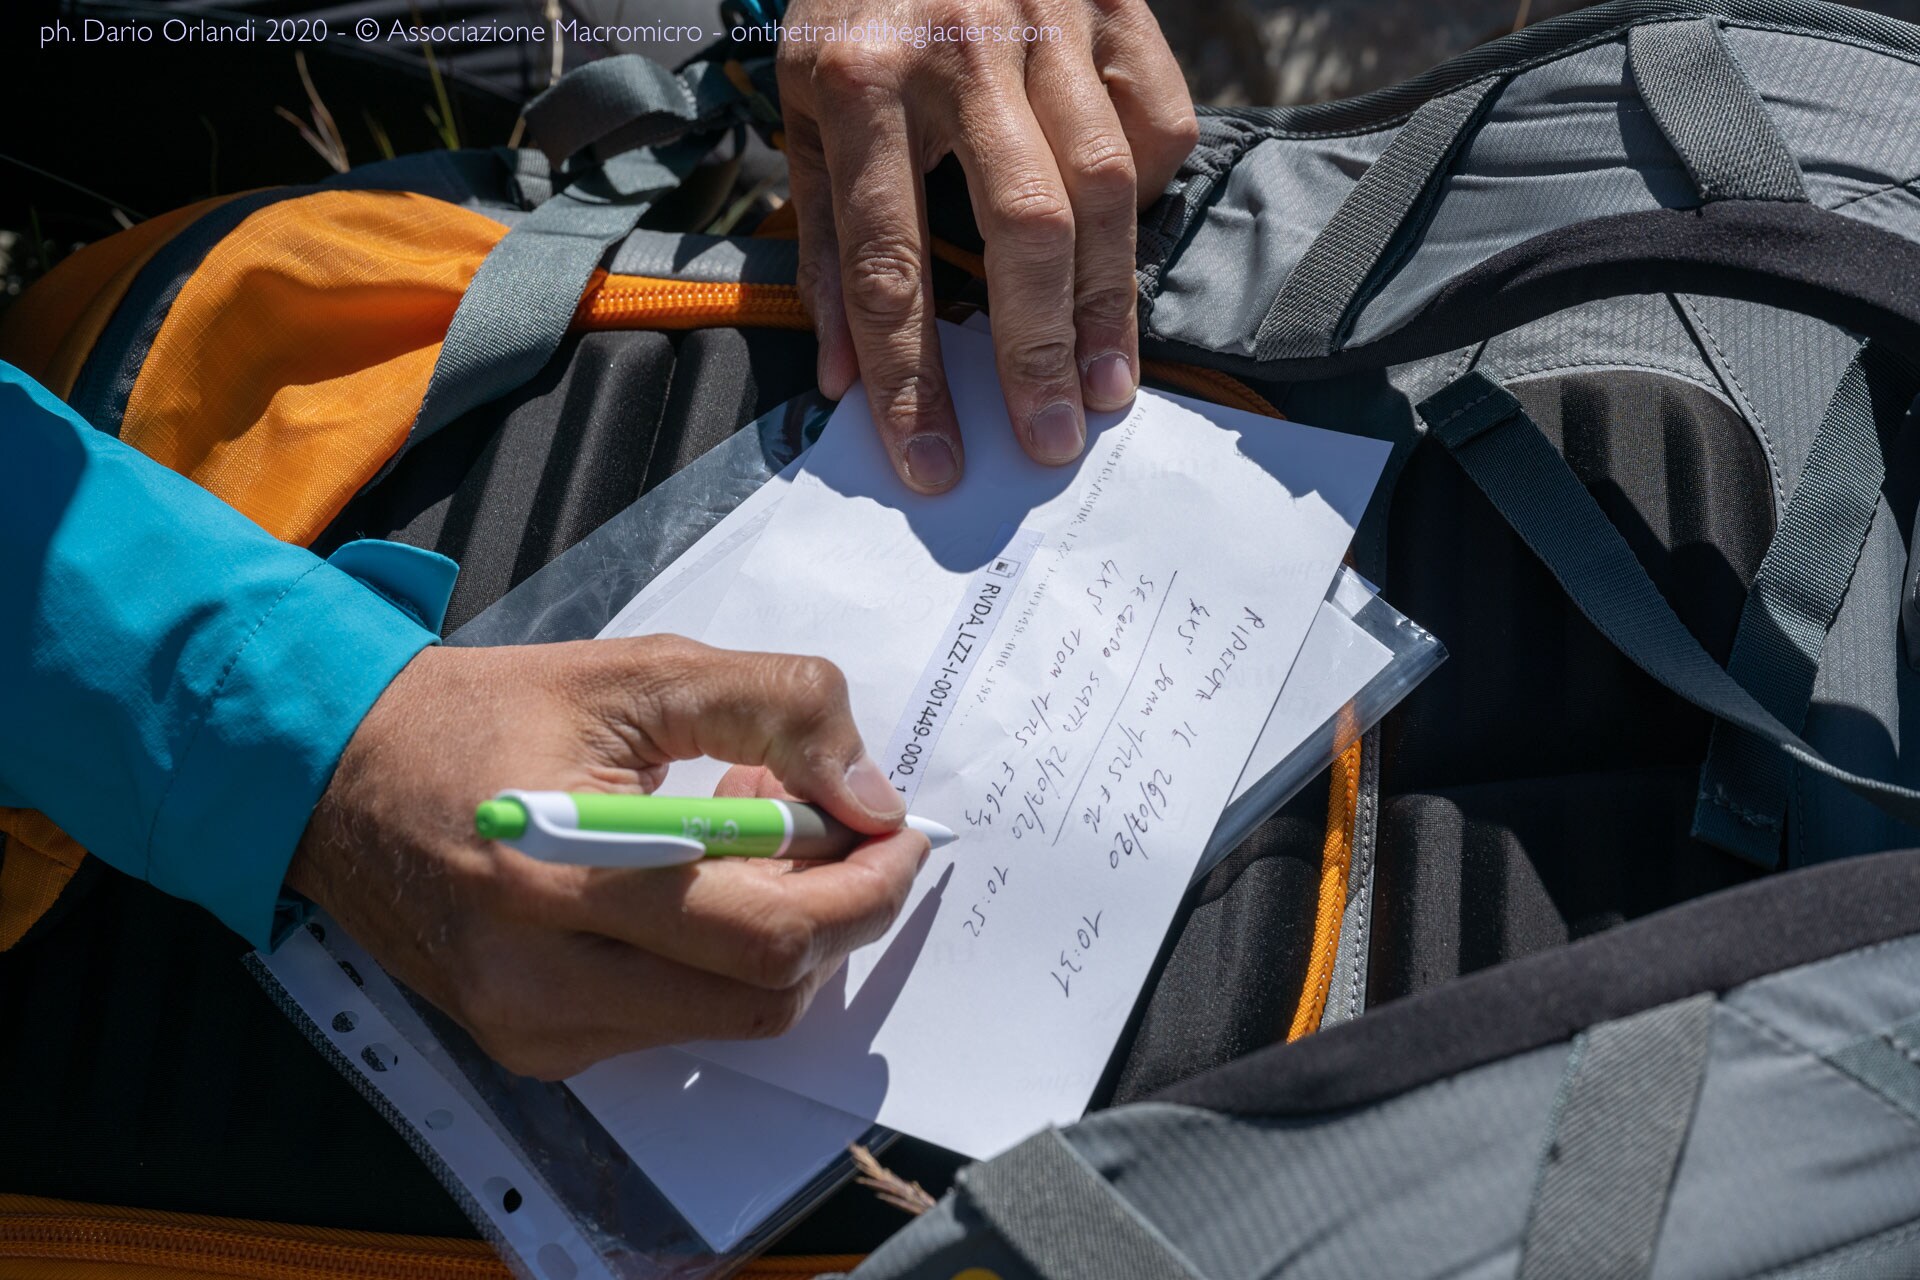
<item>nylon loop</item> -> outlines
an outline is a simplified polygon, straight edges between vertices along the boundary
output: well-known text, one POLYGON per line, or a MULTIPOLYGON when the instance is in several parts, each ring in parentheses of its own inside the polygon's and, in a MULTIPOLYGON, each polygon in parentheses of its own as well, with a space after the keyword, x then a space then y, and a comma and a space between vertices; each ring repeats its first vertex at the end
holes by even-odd
POLYGON ((1807 198, 1802 172, 1768 110, 1727 45, 1717 19, 1702 19, 1636 25, 1629 34, 1629 63, 1632 77, 1653 118, 1688 170, 1702 200, 1749 199, 1805 202, 1807 198))
POLYGON ((1277 293, 1257 332, 1254 349, 1260 361, 1329 355, 1341 337, 1371 280, 1385 267, 1389 246, 1415 216, 1500 81, 1490 76, 1428 101, 1415 111, 1322 228, 1277 293))
POLYGON ((1593 1027, 1581 1037, 1571 1058, 1530 1210, 1518 1280, 1633 1280, 1650 1274, 1668 1198, 1707 1065, 1714 996, 1702 994, 1593 1027))

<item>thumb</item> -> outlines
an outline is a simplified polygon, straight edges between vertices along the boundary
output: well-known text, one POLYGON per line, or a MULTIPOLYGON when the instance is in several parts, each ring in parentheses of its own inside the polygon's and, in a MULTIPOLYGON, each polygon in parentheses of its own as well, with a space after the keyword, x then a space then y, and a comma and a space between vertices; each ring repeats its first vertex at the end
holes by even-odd
POLYGON ((765 766, 793 796, 817 804, 853 829, 874 835, 898 829, 906 813, 901 797, 866 750, 851 715, 845 677, 835 665, 821 658, 721 650, 678 637, 658 636, 638 640, 598 642, 613 660, 617 704, 631 724, 666 760, 707 756, 736 765, 765 766))

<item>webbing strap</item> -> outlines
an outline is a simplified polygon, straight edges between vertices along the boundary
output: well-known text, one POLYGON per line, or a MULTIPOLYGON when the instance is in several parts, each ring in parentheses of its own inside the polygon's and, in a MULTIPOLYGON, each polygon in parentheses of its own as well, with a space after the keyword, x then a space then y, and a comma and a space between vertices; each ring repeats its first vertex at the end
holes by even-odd
MULTIPOLYGON (((705 137, 685 140, 657 153, 641 149, 618 156, 554 194, 502 237, 485 257, 457 308, 406 445, 409 450, 461 415, 524 384, 546 364, 562 342, 593 272, 610 246, 630 232, 655 197, 675 187, 710 148, 705 137)), ((384 476, 403 454, 397 454, 380 473, 384 476)))
POLYGON ((528 104, 524 113, 529 134, 556 166, 590 148, 601 158, 636 148, 661 146, 695 130, 705 131, 730 117, 741 98, 718 63, 698 62, 676 73, 647 58, 629 54, 594 61, 568 74, 528 104))
POLYGON ((957 1185, 981 1216, 1042 1280, 1200 1280, 1192 1267, 1154 1227, 1136 1213, 1115 1191, 1055 1130, 1046 1129, 990 1161, 970 1166, 960 1172, 957 1185))
POLYGON ((1577 608, 1613 645, 1651 677, 1694 706, 1771 744, 1802 766, 1835 780, 1906 824, 1920 825, 1920 792, 1852 773, 1834 765, 1785 726, 1712 659, 1668 605, 1621 535, 1512 394, 1476 371, 1468 374, 1420 404, 1417 409, 1474 482, 1564 588, 1577 608))
MULTIPOLYGON (((1798 732, 1804 725, 1825 639, 1844 600, 1877 509, 1886 467, 1880 425, 1912 401, 1913 381, 1902 363, 1871 343, 1855 356, 1832 398, 1787 507, 1750 588, 1727 667, 1728 673, 1784 725, 1798 732)), ((1782 754, 1746 733, 1716 723, 1702 772, 1693 823, 1694 836, 1769 868, 1779 862, 1783 822, 1793 784, 1793 766, 1782 754)))
POLYGON ((1438 175, 1452 157, 1499 81, 1489 76, 1426 102, 1409 118, 1312 241, 1279 290, 1257 332, 1254 349, 1260 361, 1321 356, 1331 353, 1364 286, 1382 263, 1393 237, 1428 197, 1438 175))
POLYGON ((1706 1068, 1714 997, 1703 994, 1590 1028, 1577 1042, 1556 1109, 1553 1132, 1536 1185, 1523 1245, 1518 1280, 1628 1280, 1649 1275, 1670 1189, 1706 1068))
POLYGON ((1770 114, 1725 42, 1717 19, 1701 19, 1635 25, 1629 36, 1629 66, 1636 85, 1653 118, 1690 173, 1701 200, 1742 199, 1807 201, 1802 173, 1770 114))

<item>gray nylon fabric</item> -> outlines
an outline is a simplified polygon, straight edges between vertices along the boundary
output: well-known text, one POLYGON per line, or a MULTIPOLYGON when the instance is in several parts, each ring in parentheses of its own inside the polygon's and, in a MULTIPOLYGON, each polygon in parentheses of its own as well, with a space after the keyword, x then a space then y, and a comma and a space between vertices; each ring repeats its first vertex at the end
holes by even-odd
POLYGON ((1808 1260, 1766 1273, 1755 1280, 1910 1280, 1920 1273, 1920 1221, 1916 1221, 1821 1254, 1808 1260))
POLYGON ((1920 1020, 1908 1020, 1866 1037, 1826 1055, 1830 1063, 1879 1093, 1915 1119, 1920 1121, 1920 1020))
POLYGON ((1838 781, 1905 822, 1920 822, 1920 791, 1852 773, 1830 762, 1777 720, 1711 658, 1668 606, 1621 536, 1510 393, 1475 372, 1420 405, 1418 410, 1471 477, 1561 584, 1577 607, 1622 653, 1667 688, 1717 718, 1763 738, 1803 766, 1838 781))
POLYGON ((1506 386, 1534 377, 1555 375, 1578 369, 1633 369, 1654 372, 1686 381, 1725 401, 1737 410, 1667 295, 1633 295, 1578 304, 1487 340, 1472 367, 1506 386))
POLYGON ((1920 171, 1920 157, 1914 145, 1914 121, 1920 118, 1920 71, 1913 58, 1840 40, 1730 24, 1722 34, 1798 163, 1811 202, 1850 213, 1850 206, 1882 190, 1912 181, 1920 171))
POLYGON ((1280 1275, 1296 1280, 1392 1276, 1453 1276, 1471 1274, 1505 1251, 1509 1261, 1492 1274, 1512 1276, 1512 1249, 1521 1233, 1554 1096, 1569 1049, 1564 1043, 1517 1055, 1349 1113, 1283 1121, 1241 1118, 1159 1103, 1137 1104, 1090 1116, 1065 1132, 1068 1140, 1210 1280, 1245 1280, 1280 1275))
POLYGON ((960 1194, 1044 1280, 1199 1280, 1193 1269, 1146 1219, 1142 1218, 1054 1129, 1040 1132, 995 1159, 962 1169, 957 1182, 960 1194))
POLYGON ((1152 301, 1151 330, 1217 350, 1252 354, 1252 337, 1264 319, 1274 291, 1290 273, 1311 241, 1311 229, 1322 225, 1387 146, 1395 130, 1383 129, 1358 136, 1310 140, 1270 139, 1253 146, 1219 181, 1218 197, 1208 204, 1190 243, 1165 268, 1152 301))
POLYGON ((1518 76, 1503 89, 1452 171, 1440 185, 1438 203, 1420 239, 1355 321, 1350 345, 1372 340, 1402 325, 1441 286, 1513 244, 1581 221, 1621 213, 1698 205, 1692 180, 1627 79, 1624 38, 1577 51, 1518 76))
MULTIPOLYGON (((1657 1249, 1652 1280, 1712 1280, 1748 1277, 1881 1232, 1920 1216, 1920 1125, 1881 1096, 1748 1011, 1723 1001, 1715 1022, 1708 1069, 1657 1249)), ((1803 1000, 1818 1000, 1827 993, 1818 984, 1797 984, 1803 1000)))
POLYGON ((634 53, 593 61, 573 71, 528 104, 524 113, 529 134, 556 167, 591 147, 602 159, 623 150, 664 145, 696 127, 708 128, 727 115, 740 98, 719 65, 699 62, 676 73, 655 62, 634 53))
MULTIPOLYGON (((1868 345, 1849 366, 1828 408, 1795 490, 1752 582, 1726 670, 1783 724, 1798 732, 1803 728, 1826 637, 1850 585, 1877 508, 1885 472, 1880 423, 1892 415, 1893 384, 1912 390, 1912 382, 1874 347, 1868 345)), ((1783 755, 1748 735, 1716 724, 1703 766, 1692 830, 1697 837, 1768 868, 1777 864, 1794 771, 1783 755)))
POLYGON ((1402 116, 1433 95, 1483 75, 1538 65, 1598 39, 1612 38, 1634 23, 1717 14, 1732 24, 1749 24, 1817 39, 1879 45, 1920 57, 1920 34, 1912 24, 1879 14, 1816 0, 1612 0, 1532 25, 1472 49, 1408 81, 1350 99, 1301 106, 1247 109, 1243 115, 1276 130, 1297 134, 1367 127, 1402 116))
POLYGON ((1689 170, 1702 201, 1734 198, 1803 201, 1808 199, 1799 168, 1767 110, 1722 39, 1718 22, 1710 18, 1636 26, 1629 36, 1629 64, 1632 76, 1654 119, 1689 170))
POLYGON ((628 233, 655 197, 675 186, 707 150, 704 142, 689 139, 658 154, 643 150, 627 153, 557 193, 503 236, 483 261, 457 308, 406 445, 411 447, 470 410, 520 386, 537 373, 559 347, 590 278, 610 246, 628 233))
POLYGON ((1749 982, 1727 994, 1722 1005, 1775 1029, 1781 1037, 1815 1055, 1828 1055, 1862 1037, 1920 1014, 1920 937, 1907 937, 1873 947, 1846 953, 1749 982))
POLYGON ((1415 112, 1320 230, 1279 289, 1254 338, 1255 355, 1264 360, 1322 355, 1332 350, 1341 337, 1344 323, 1369 277, 1381 266, 1388 247, 1426 196, 1499 81, 1491 78, 1469 84, 1428 102, 1415 112))
MULTIPOLYGON (((1583 1209, 1614 1224, 1645 1220, 1666 1180, 1645 1156, 1649 1131, 1679 1154, 1652 1255, 1653 1280, 1909 1276, 1892 1263, 1920 1256, 1912 1226, 1920 1217, 1920 1120, 1831 1061, 1845 1047, 1886 1030, 1920 1028, 1920 936, 1908 936, 1768 975, 1729 990, 1716 1002, 1707 994, 1588 1029, 1577 1065, 1567 1044, 1532 1050, 1349 1112, 1276 1121, 1147 1102, 1095 1114, 1061 1132, 1064 1140, 1208 1280, 1343 1280, 1379 1276, 1504 1280, 1523 1273, 1521 1247, 1541 1228, 1550 1138, 1570 1170, 1581 1148, 1610 1176, 1566 1199, 1565 1212, 1583 1209), (1615 1190, 1638 1198, 1624 1210, 1604 1203, 1615 1190)), ((861 1280, 946 1280, 970 1266, 1021 1280, 1025 1267, 958 1195, 912 1223, 859 1268, 861 1280)), ((1617 1241, 1597 1240, 1570 1275, 1646 1274, 1634 1256, 1615 1268, 1617 1241)))
POLYGON ((1706 1065, 1714 997, 1703 994, 1589 1029, 1569 1063, 1567 1082, 1530 1214, 1519 1272, 1520 1280, 1632 1280, 1649 1272, 1672 1180, 1706 1065))
POLYGON ((1863 1243, 1920 1218, 1920 1123, 1833 1065, 1830 1058, 1847 1045, 1920 1014, 1920 936, 1859 949, 1757 979, 1727 992, 1720 1002, 1709 1068, 1670 1202, 1655 1269, 1655 1278, 1742 1277, 1805 1266, 1807 1275, 1847 1275, 1817 1267, 1874 1252, 1863 1243))
POLYGON ((1726 393, 1758 436, 1775 476, 1775 515, 1785 510, 1822 420, 1822 411, 1860 347, 1860 337, 1825 321, 1752 302, 1699 295, 1679 295, 1677 301, 1681 313, 1726 393))

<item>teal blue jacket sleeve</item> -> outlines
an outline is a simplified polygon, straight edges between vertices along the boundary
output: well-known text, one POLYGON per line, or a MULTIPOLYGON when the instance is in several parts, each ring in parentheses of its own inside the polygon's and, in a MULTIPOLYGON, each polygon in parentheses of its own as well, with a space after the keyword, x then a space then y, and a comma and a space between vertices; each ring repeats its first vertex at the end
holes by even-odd
POLYGON ((299 838, 350 736, 389 682, 421 648, 435 641, 457 568, 443 557, 387 543, 349 543, 329 561, 277 539, 198 486, 86 423, 20 371, 0 363, 0 805, 43 811, 98 858, 173 895, 198 902, 255 945, 271 945, 282 882, 299 838))

